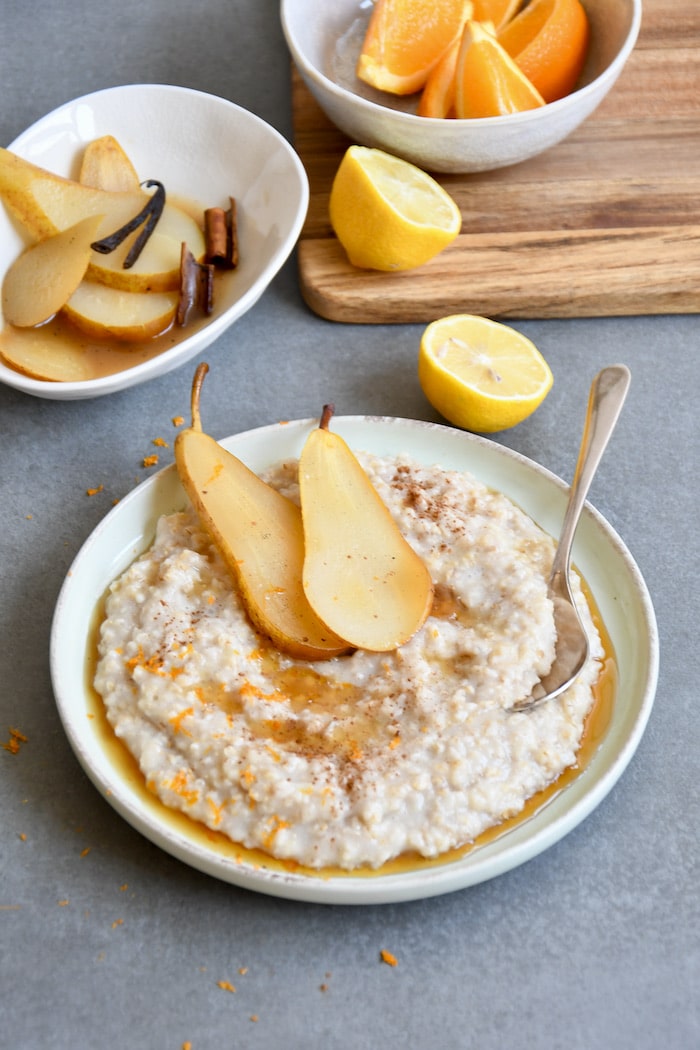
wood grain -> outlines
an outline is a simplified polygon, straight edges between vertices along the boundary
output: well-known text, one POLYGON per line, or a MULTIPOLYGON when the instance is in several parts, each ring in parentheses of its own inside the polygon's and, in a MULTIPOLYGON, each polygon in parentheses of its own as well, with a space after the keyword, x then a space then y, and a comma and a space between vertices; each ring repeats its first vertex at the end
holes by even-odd
POLYGON ((459 204, 463 220, 461 236, 443 253, 422 268, 402 274, 373 273, 352 268, 334 236, 328 220, 328 198, 332 179, 349 140, 327 120, 295 72, 291 75, 295 144, 309 176, 311 195, 309 211, 298 249, 300 287, 306 303, 319 315, 329 320, 358 323, 426 322, 451 312, 472 312, 495 317, 520 318, 700 312, 700 3, 696 0, 645 0, 643 23, 637 46, 615 87, 594 114, 568 139, 532 161, 490 173, 436 176, 459 204))

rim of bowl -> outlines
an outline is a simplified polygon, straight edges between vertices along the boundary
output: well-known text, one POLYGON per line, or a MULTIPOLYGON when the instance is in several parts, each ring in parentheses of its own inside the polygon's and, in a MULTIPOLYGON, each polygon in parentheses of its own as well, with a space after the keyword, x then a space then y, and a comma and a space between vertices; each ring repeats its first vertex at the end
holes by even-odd
MULTIPOLYGON (((20 147, 43 124, 62 111, 106 95, 155 93, 199 98, 215 105, 233 109, 236 113, 266 129, 278 146, 282 146, 299 175, 300 205, 296 220, 279 248, 277 258, 262 272, 270 274, 261 289, 258 280, 238 299, 190 338, 204 337, 194 353, 204 349, 254 305, 288 258, 296 243, 305 219, 309 197, 308 177, 297 153, 281 132, 255 113, 224 97, 185 86, 143 82, 136 84, 117 85, 96 90, 66 101, 36 120, 19 134, 8 146, 9 151, 20 147), (236 311, 236 316, 230 318, 231 311, 236 311)), ((84 396, 99 396, 119 392, 163 375, 177 367, 180 357, 176 352, 189 347, 189 339, 185 339, 172 348, 171 353, 175 352, 175 359, 172 365, 164 369, 162 359, 169 351, 125 370, 95 379, 59 382, 36 379, 18 372, 18 382, 10 384, 4 377, 0 382, 26 394, 64 400, 77 400, 84 396)), ((185 357, 181 364, 187 363, 186 350, 185 357)))
POLYGON ((546 114, 566 106, 575 98, 579 99, 595 93, 601 82, 617 75, 626 62, 635 45, 640 30, 642 13, 642 0, 632 0, 632 15, 629 28, 622 45, 612 61, 591 81, 561 98, 536 109, 491 117, 469 118, 455 118, 448 121, 443 118, 425 117, 384 106, 337 84, 309 61, 299 48, 296 35, 290 24, 288 16, 289 0, 281 0, 281 22, 284 35, 293 58, 301 73, 306 75, 338 100, 350 100, 368 114, 382 114, 408 126, 439 127, 443 130, 453 129, 461 131, 470 125, 483 127, 505 126, 506 120, 509 126, 536 122, 546 119, 546 114))

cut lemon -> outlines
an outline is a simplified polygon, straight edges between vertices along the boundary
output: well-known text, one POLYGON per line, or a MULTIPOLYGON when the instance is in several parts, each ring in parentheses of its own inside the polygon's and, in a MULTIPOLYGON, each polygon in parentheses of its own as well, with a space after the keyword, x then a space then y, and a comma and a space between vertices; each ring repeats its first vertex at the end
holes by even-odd
POLYGON ((585 62, 589 39, 589 25, 585 10, 579 0, 531 0, 533 1, 498 33, 498 40, 547 102, 554 101, 570 93, 574 88, 585 62))
POLYGON ((439 183, 415 165, 377 149, 354 145, 347 149, 335 176, 331 189, 329 207, 331 224, 351 263, 357 267, 388 271, 409 269, 422 265, 449 245, 457 236, 461 227, 461 214, 457 205, 439 183))
POLYGON ((513 59, 493 35, 477 22, 469 21, 465 25, 455 71, 455 108, 457 117, 468 119, 503 115, 532 109, 545 105, 544 100, 513 59))
POLYGON ((368 25, 357 67, 357 76, 375 88, 396 94, 409 94, 422 89, 431 70, 454 40, 459 38, 466 20, 472 15, 472 0, 376 0, 368 25))
POLYGON ((523 421, 537 409, 552 387, 553 377, 549 366, 532 342, 514 329, 483 317, 464 314, 449 316, 432 322, 425 330, 421 340, 418 363, 419 380, 424 393, 434 408, 452 424, 477 433, 489 433, 508 429, 523 421))

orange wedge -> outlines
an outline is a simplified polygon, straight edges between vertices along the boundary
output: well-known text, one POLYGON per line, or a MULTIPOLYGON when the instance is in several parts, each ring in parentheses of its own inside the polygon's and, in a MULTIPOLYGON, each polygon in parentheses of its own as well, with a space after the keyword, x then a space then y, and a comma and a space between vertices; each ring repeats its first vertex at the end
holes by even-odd
POLYGON ((580 0, 534 0, 498 32, 498 40, 547 102, 552 102, 568 94, 573 90, 584 65, 588 47, 589 35, 588 19, 580 0))
POLYGON ((455 75, 455 109, 457 117, 465 119, 504 115, 537 108, 545 104, 544 99, 501 45, 498 40, 478 23, 469 21, 465 26, 457 59, 455 75))
POLYGON ((455 72, 461 42, 461 38, 457 38, 430 73, 420 98, 416 113, 420 116, 441 118, 454 117, 455 87, 455 72))
POLYGON ((431 71, 456 39, 460 38, 464 24, 472 13, 472 0, 376 0, 367 29, 357 67, 358 77, 375 88, 400 95, 413 93, 422 89, 431 71))
POLYGON ((474 9, 473 14, 474 20, 482 22, 493 22, 497 31, 513 18, 523 6, 524 0, 473 0, 474 9))

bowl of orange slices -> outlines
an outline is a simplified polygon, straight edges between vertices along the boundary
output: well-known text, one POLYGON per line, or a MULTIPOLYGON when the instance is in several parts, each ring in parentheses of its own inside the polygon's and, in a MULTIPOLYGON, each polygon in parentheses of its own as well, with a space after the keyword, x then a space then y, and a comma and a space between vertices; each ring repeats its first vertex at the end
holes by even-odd
POLYGON ((462 173, 486 171, 518 163, 553 147, 576 129, 598 106, 617 80, 636 42, 641 22, 641 0, 336 0, 330 5, 306 0, 281 0, 281 21, 287 44, 301 78, 328 118, 355 143, 385 150, 434 173, 462 173))

